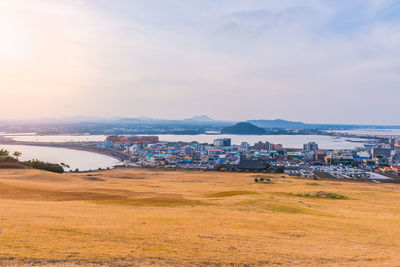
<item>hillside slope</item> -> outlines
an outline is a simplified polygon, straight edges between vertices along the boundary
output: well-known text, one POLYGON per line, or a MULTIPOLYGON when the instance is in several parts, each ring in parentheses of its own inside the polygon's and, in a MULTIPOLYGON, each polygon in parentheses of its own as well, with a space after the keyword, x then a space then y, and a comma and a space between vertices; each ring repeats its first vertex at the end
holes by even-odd
POLYGON ((24 265, 101 266, 196 265, 230 265, 339 266, 393 266, 400 262, 398 251, 400 230, 400 186, 334 181, 316 181, 269 174, 261 176, 272 180, 269 184, 254 183, 255 174, 178 171, 155 171, 140 169, 121 169, 87 174, 55 174, 33 170, 0 170, 0 265, 24 265))

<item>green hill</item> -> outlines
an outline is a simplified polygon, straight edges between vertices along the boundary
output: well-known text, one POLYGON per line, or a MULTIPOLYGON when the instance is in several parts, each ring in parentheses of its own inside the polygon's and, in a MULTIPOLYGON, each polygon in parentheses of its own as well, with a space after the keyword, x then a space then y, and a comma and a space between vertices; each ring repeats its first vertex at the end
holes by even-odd
POLYGON ((249 135, 262 135, 266 133, 265 129, 259 127, 249 123, 245 122, 240 122, 236 124, 236 125, 224 128, 221 132, 223 134, 230 134, 249 135))

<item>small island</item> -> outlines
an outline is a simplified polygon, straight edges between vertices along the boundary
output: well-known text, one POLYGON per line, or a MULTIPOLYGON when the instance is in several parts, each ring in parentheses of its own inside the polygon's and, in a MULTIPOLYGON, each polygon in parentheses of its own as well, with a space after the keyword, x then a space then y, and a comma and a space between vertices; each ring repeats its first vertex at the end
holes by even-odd
POLYGON ((247 135, 262 135, 266 134, 266 130, 260 127, 254 125, 250 123, 244 122, 240 122, 236 124, 236 125, 224 128, 221 132, 223 134, 228 134, 247 135))

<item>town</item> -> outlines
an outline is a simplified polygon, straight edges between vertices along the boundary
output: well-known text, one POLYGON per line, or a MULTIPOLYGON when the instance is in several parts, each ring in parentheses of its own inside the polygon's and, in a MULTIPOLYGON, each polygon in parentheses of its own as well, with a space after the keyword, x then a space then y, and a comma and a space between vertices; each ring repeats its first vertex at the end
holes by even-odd
POLYGON ((85 144, 95 146, 99 149, 107 149, 124 154, 124 166, 171 168, 228 171, 263 172, 285 173, 293 176, 352 179, 389 180, 395 180, 400 178, 400 142, 399 137, 393 137, 383 138, 359 144, 360 146, 352 150, 320 149, 315 141, 303 145, 303 149, 284 148, 281 144, 266 143, 260 142, 253 144, 243 142, 239 145, 233 144, 230 138, 216 138, 212 144, 193 142, 189 143, 181 142, 166 142, 160 141, 158 136, 116 136, 108 136, 104 142, 85 144))

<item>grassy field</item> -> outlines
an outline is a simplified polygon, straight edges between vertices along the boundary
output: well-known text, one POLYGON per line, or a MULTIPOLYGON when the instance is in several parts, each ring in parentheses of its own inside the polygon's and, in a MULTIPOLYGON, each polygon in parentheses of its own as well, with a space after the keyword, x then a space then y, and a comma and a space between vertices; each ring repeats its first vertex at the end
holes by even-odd
POLYGON ((187 266, 194 265, 342 266, 400 266, 400 186, 388 184, 357 183, 338 181, 318 181, 287 177, 283 175, 262 175, 272 181, 268 184, 254 183, 255 174, 178 171, 155 171, 139 169, 120 169, 87 174, 56 174, 33 170, 0 170, 0 265, 96 266, 101 265, 140 266, 163 265, 187 266))

